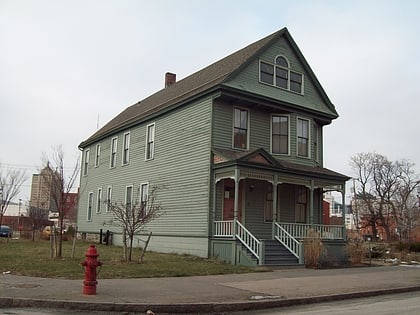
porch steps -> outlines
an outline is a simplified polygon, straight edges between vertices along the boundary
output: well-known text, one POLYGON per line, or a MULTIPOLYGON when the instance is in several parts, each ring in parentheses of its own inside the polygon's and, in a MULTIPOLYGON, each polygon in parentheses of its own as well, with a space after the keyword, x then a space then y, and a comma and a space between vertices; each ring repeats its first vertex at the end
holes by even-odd
POLYGON ((264 254, 264 266, 276 266, 280 267, 291 266, 300 266, 298 259, 285 247, 280 243, 276 240, 263 240, 265 249, 264 254))

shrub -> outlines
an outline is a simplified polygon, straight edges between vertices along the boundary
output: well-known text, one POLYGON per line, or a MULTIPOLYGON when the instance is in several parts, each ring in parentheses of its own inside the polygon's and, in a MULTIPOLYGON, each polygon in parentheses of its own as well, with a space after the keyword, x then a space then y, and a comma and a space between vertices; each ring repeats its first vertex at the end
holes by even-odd
POLYGON ((322 243, 320 235, 315 231, 313 229, 309 229, 307 238, 304 241, 304 251, 305 263, 306 267, 311 268, 318 268, 320 265, 320 258, 324 255, 325 251, 324 247, 322 243))
POLYGON ((360 239, 356 239, 354 240, 350 240, 348 243, 347 247, 348 249, 349 259, 352 264, 358 264, 362 263, 362 259, 366 251, 366 247, 364 241, 360 239))

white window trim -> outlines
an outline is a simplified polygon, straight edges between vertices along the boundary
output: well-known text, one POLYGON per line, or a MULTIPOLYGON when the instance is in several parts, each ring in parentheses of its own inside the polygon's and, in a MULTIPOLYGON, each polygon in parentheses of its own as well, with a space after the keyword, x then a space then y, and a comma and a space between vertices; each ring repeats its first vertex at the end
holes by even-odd
POLYGON ((109 167, 111 168, 115 168, 117 164, 117 160, 118 144, 118 137, 114 137, 111 139, 110 152, 110 162, 109 167), (113 153, 114 153, 115 153, 115 162, 113 166, 112 164, 113 153), (115 152, 113 150, 113 143, 115 139, 115 152))
POLYGON ((156 147, 155 144, 156 130, 156 126, 155 122, 151 123, 146 126, 146 132, 145 151, 145 161, 152 160, 154 159, 155 151, 156 147), (147 154, 148 150, 149 142, 148 143, 149 137, 149 127, 150 127, 153 126, 153 149, 151 153, 151 157, 148 158, 147 154))
POLYGON ((312 121, 310 119, 298 116, 297 118, 296 116, 296 156, 300 158, 307 159, 311 159, 312 154, 311 135, 311 125, 312 121), (304 120, 308 122, 308 156, 305 156, 299 155, 299 135, 298 137, 299 129, 298 131, 299 125, 299 120, 304 120))
POLYGON ((290 156, 291 154, 291 117, 290 115, 280 114, 271 114, 270 119, 270 148, 271 154, 275 155, 284 156, 290 156), (286 154, 282 153, 274 153, 273 150, 273 145, 272 141, 273 139, 272 120, 274 116, 287 117, 288 119, 288 151, 286 154))
POLYGON ((83 170, 83 176, 88 176, 89 165, 90 155, 90 149, 86 149, 84 153, 84 157, 83 170))
POLYGON ((233 112, 232 119, 232 149, 245 151, 249 150, 250 138, 250 109, 238 106, 234 106, 233 109, 232 114, 233 112), (235 109, 237 109, 247 111, 247 131, 246 148, 244 149, 235 147, 235 141, 234 137, 235 133, 235 109))
POLYGON ((101 213, 102 203, 102 187, 99 187, 97 190, 96 206, 95 210, 96 208, 96 213, 101 213))
POLYGON ((129 164, 130 160, 130 132, 127 132, 123 134, 123 138, 122 143, 123 141, 122 148, 122 155, 121 164, 122 166, 127 165, 129 164), (125 138, 126 140, 126 136, 128 136, 128 140, 127 155, 127 160, 125 164, 124 161, 124 154, 126 147, 125 148, 126 143, 125 138))
POLYGON ((285 58, 289 66, 287 69, 283 67, 276 64, 276 63, 260 59, 258 64, 259 68, 259 83, 284 90, 299 95, 304 95, 304 83, 305 85, 304 73, 301 72, 293 69, 290 67, 290 63, 287 57, 283 55, 277 55, 274 59, 274 61, 275 61, 277 57, 281 57, 285 58), (270 84, 261 80, 261 62, 263 62, 274 66, 273 83, 274 84, 270 84), (275 78, 275 68, 276 66, 288 71, 287 89, 276 85, 275 78), (301 93, 297 92, 290 89, 290 72, 293 72, 301 75, 302 77, 302 84, 301 93))
POLYGON ((101 148, 101 144, 97 144, 96 146, 95 159, 95 165, 93 166, 98 167, 99 167, 100 158, 101 148))
POLYGON ((89 192, 88 195, 87 212, 86 221, 91 222, 92 220, 93 215, 94 201, 94 194, 93 192, 89 192), (89 209, 89 208, 91 208, 90 212, 89 209), (89 215, 90 213, 90 217, 89 219, 89 215))
POLYGON ((110 212, 110 208, 109 203, 113 202, 112 201, 112 186, 108 186, 106 192, 106 205, 105 212, 109 213, 110 212))

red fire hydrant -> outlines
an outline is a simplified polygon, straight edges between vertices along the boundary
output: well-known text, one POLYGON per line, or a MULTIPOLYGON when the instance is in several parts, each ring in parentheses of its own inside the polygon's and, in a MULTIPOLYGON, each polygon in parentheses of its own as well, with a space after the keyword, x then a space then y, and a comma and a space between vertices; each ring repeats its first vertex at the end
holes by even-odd
POLYGON ((96 250, 95 245, 90 245, 90 246, 85 254, 86 258, 81 264, 85 267, 85 277, 84 281, 83 294, 90 295, 95 295, 96 293, 97 279, 96 281, 97 272, 96 270, 99 265, 100 267, 103 263, 96 259, 99 255, 96 250))

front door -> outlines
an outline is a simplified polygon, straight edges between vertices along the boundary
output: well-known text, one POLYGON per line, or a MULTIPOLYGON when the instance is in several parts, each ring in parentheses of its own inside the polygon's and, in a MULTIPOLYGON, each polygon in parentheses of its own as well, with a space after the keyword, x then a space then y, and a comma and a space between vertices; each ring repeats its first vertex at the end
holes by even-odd
MULTIPOLYGON (((233 220, 234 218, 234 211, 235 189, 235 181, 231 179, 225 179, 224 182, 224 190, 223 215, 223 219, 224 221, 233 220)), ((242 211, 242 204, 241 199, 242 193, 242 181, 240 181, 239 188, 238 212, 238 219, 241 223, 242 211)))

